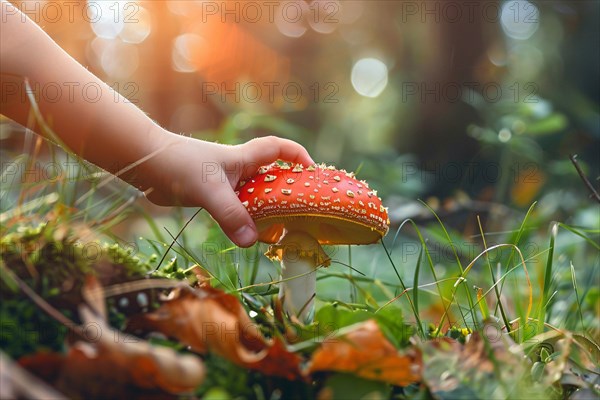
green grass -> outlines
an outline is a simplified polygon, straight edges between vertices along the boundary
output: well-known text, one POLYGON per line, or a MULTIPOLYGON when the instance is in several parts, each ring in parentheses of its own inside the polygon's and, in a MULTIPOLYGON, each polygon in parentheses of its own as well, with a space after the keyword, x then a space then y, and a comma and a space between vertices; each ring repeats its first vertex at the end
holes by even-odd
MULTIPOLYGON (((432 216, 431 222, 418 223, 411 218, 401 222, 393 234, 382 240, 381 245, 327 248, 333 265, 318 270, 318 278, 315 324, 297 328, 299 340, 289 348, 308 355, 332 332, 322 332, 324 325, 340 330, 367 319, 375 319, 387 338, 399 349, 418 343, 423 352, 425 367, 440 374, 430 374, 421 386, 400 388, 334 374, 312 383, 285 382, 239 368, 213 354, 205 360, 210 371, 207 383, 197 390, 199 395, 226 395, 232 398, 272 398, 277 391, 301 393, 303 398, 314 398, 325 385, 340 393, 355 384, 355 393, 371 389, 391 398, 417 398, 432 395, 444 397, 435 376, 451 376, 457 383, 448 396, 485 396, 501 393, 514 398, 513 386, 536 398, 558 398, 566 396, 569 386, 560 384, 564 375, 579 387, 593 386, 583 375, 597 377, 600 331, 600 290, 597 285, 600 274, 600 223, 585 217, 598 211, 582 199, 580 208, 561 223, 539 203, 500 222, 487 215, 487 223, 477 216, 476 235, 466 235, 449 225, 426 203, 422 203, 432 216), (452 337, 464 343, 472 332, 482 333, 488 327, 496 327, 503 341, 483 340, 482 362, 489 361, 493 367, 488 375, 466 367, 458 355, 434 346, 439 337, 452 337), (582 373, 576 379, 567 374, 568 367, 582 373), (520 374, 505 371, 509 361, 520 374)), ((96 260, 85 260, 84 244, 98 242, 111 263, 133 273, 112 277, 121 281, 148 276, 180 280, 191 276, 191 266, 198 266, 211 277, 211 284, 237 296, 266 332, 284 329, 269 317, 279 282, 279 266, 262 256, 267 247, 259 244, 245 250, 233 246, 203 210, 177 209, 165 216, 154 216, 141 208, 136 192, 99 171, 92 172, 102 179, 89 179, 89 167, 82 164, 75 174, 48 182, 9 182, 8 171, 2 171, 0 218, 2 238, 2 270, 11 269, 43 297, 58 301, 65 292, 61 283, 74 276, 79 284, 96 260), (122 231, 125 218, 139 228, 134 231, 122 231), (54 258, 40 257, 45 245, 52 247, 54 258), (136 255, 126 249, 135 240, 136 255), (129 236, 119 238, 117 231, 129 236)), ((35 333, 30 337, 3 334, 1 348, 15 358, 43 348, 61 351, 65 328, 42 312, 4 274, 0 284, 3 300, 0 315, 4 326, 15 326, 35 333), (48 339, 34 334, 49 325, 60 333, 48 339)), ((15 156, 14 163, 33 165, 38 154, 15 156)), ((46 161, 67 156, 52 148, 46 161)), ((62 309, 72 319, 74 310, 62 309)), ((122 321, 122 316, 114 315, 112 321, 122 321)))

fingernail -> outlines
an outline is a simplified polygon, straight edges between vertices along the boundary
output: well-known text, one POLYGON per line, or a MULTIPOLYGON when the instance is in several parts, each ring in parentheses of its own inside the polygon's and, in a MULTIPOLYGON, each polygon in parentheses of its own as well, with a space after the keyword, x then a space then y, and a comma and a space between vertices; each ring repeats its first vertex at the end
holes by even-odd
POLYGON ((257 234, 255 230, 251 225, 245 225, 240 228, 234 233, 234 240, 238 246, 247 247, 251 245, 255 242, 257 238, 257 234))

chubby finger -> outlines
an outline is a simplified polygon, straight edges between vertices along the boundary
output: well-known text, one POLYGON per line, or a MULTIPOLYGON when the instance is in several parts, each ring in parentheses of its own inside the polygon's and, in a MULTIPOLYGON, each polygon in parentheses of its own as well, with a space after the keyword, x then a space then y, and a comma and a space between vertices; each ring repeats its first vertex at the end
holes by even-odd
POLYGON ((306 166, 311 165, 315 163, 310 156, 306 149, 301 145, 289 139, 285 139, 274 136, 267 136, 254 139, 244 144, 244 151, 246 164, 255 165, 259 166, 269 164, 277 160, 282 160, 296 163, 300 163, 306 166))
POLYGON ((214 187, 207 199, 203 202, 205 208, 217 222, 225 234, 237 245, 241 247, 248 247, 255 243, 258 238, 255 224, 245 208, 238 199, 230 185, 226 184, 222 184, 214 187))

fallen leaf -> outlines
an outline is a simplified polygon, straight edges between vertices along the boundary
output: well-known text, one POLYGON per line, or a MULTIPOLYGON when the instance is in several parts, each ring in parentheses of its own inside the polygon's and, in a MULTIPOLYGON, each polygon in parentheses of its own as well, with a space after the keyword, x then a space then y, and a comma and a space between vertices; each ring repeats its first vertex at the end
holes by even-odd
POLYGON ((337 337, 328 339, 313 354, 309 370, 311 374, 320 371, 330 371, 347 372, 368 379, 387 382, 399 386, 405 386, 419 380, 421 365, 420 354, 410 350, 404 353, 400 352, 387 340, 374 320, 369 320, 348 328, 349 332, 337 337))
POLYGON ((30 370, 37 372, 51 383, 55 388, 71 397, 84 398, 131 398, 164 397, 171 394, 184 394, 193 392, 203 381, 205 374, 204 365, 197 356, 190 354, 180 354, 170 348, 154 346, 143 340, 113 329, 105 322, 104 292, 96 277, 87 277, 82 292, 82 296, 88 304, 80 304, 79 311, 82 324, 73 326, 72 343, 66 355, 48 353, 22 359, 20 362, 30 370))
POLYGON ((545 345, 549 353, 554 353, 551 361, 546 361, 543 375, 540 380, 548 386, 559 382, 564 385, 566 381, 571 386, 580 388, 595 387, 598 391, 600 388, 600 369, 598 365, 599 359, 598 357, 599 351, 598 345, 584 336, 566 331, 561 333, 552 339, 541 343, 540 346, 545 345))
POLYGON ((211 277, 207 270, 203 268, 198 264, 197 264, 189 268, 193 274, 195 278, 195 282, 190 282, 192 286, 199 287, 206 287, 210 286, 211 277))
POLYGON ((169 394, 181 394, 190 393, 200 385, 204 377, 204 368, 202 363, 196 356, 179 354, 169 348, 154 346, 137 338, 127 337, 116 331, 112 331, 104 325, 98 325, 94 327, 101 333, 92 343, 79 341, 70 347, 67 354, 41 353, 19 359, 19 363, 32 373, 41 377, 60 391, 72 397, 87 398, 127 398, 164 397, 169 394))
POLYGON ((257 370, 269 375, 282 377, 291 380, 301 377, 299 366, 301 357, 288 351, 284 343, 277 337, 270 339, 264 338, 259 328, 250 318, 237 298, 220 290, 207 286, 195 289, 179 288, 172 291, 169 299, 154 312, 135 316, 130 319, 128 325, 128 331, 157 331, 188 345, 193 350, 200 353, 211 351, 241 366, 257 370))
POLYGON ((67 397, 63 395, 33 375, 21 366, 13 361, 6 355, 0 351, 0 383, 0 398, 3 399, 13 398, 66 399, 67 397))
POLYGON ((475 332, 470 335, 467 343, 463 345, 451 338, 440 338, 422 343, 420 347, 423 355, 423 381, 435 398, 443 399, 458 398, 512 398, 517 395, 523 398, 527 398, 531 395, 542 390, 526 379, 529 373, 531 366, 527 364, 523 351, 508 335, 502 332, 501 327, 490 324, 483 329, 483 333, 475 332))
POLYGON ((93 393, 96 397, 117 396, 126 393, 128 388, 136 388, 176 394, 190 393, 201 384, 204 377, 204 366, 196 356, 179 354, 171 349, 162 347, 155 347, 144 341, 132 342, 115 342, 111 338, 95 344, 79 342, 70 348, 60 375, 58 387, 71 389, 76 388, 78 393, 93 393))

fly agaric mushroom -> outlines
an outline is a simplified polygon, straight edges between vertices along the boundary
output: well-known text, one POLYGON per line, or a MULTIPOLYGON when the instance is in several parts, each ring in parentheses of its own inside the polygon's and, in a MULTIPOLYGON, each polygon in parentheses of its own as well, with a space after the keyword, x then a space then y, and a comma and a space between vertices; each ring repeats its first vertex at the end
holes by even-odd
POLYGON ((366 182, 357 180, 352 173, 321 164, 304 167, 300 164, 273 164, 260 168, 257 174, 249 180, 240 182, 237 188, 239 198, 255 222, 259 235, 258 240, 271 245, 265 255, 281 262, 282 274, 279 296, 282 300, 285 311, 306 323, 312 320, 316 282, 316 267, 330 265, 330 259, 320 245, 361 244, 372 244, 387 234, 389 223, 388 214, 375 190, 370 189, 366 182))

